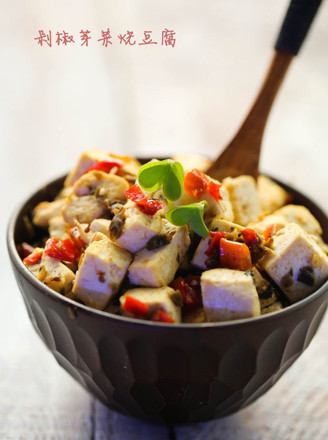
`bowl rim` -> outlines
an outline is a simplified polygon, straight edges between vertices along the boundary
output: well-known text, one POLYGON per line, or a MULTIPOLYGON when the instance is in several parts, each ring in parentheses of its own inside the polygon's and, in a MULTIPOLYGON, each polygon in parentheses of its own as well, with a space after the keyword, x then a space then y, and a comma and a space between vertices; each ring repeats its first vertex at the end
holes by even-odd
MULTIPOLYGON (((172 324, 142 320, 140 319, 113 314, 107 311, 95 309, 66 297, 45 285, 36 278, 32 274, 23 263, 17 251, 14 235, 17 221, 23 209, 32 198, 42 189, 64 178, 66 175, 53 179, 45 185, 40 186, 21 202, 17 204, 9 219, 6 236, 7 248, 11 262, 22 276, 38 290, 46 296, 50 296, 54 300, 65 304, 75 310, 79 309, 83 312, 103 319, 112 320, 123 323, 135 324, 146 328, 149 326, 154 327, 161 327, 167 329, 201 329, 224 328, 235 327, 247 324, 250 325, 255 324, 263 320, 279 319, 282 315, 287 315, 305 307, 314 301, 328 291, 328 280, 323 284, 314 292, 305 298, 278 311, 258 316, 227 321, 199 323, 176 323, 172 324)), ((284 187, 293 191, 296 195, 300 195, 308 201, 328 219, 326 213, 313 201, 308 196, 297 189, 267 174, 265 174, 277 183, 284 187)))

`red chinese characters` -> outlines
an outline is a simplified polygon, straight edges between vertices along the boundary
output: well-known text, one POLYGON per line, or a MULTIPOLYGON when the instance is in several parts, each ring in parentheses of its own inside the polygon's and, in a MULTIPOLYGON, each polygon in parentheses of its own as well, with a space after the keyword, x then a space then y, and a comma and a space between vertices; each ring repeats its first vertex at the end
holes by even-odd
POLYGON ((38 41, 38 45, 43 46, 44 43, 50 47, 52 46, 51 30, 47 35, 43 30, 39 30, 39 36, 35 38, 34 39, 38 41))
MULTIPOLYGON (((143 36, 135 35, 134 30, 128 30, 124 33, 117 34, 117 38, 115 38, 116 43, 123 46, 147 46, 160 44, 156 40, 156 35, 153 39, 153 30, 147 30, 143 31, 143 36)), ((168 47, 175 47, 176 41, 176 31, 165 28, 161 33, 161 46, 168 47)), ((62 45, 64 46, 73 45, 70 43, 75 43, 74 36, 66 31, 55 31, 56 38, 55 42, 58 46, 62 45)), ((111 30, 108 26, 107 30, 101 30, 101 38, 98 38, 94 41, 106 48, 111 46, 115 43, 111 33, 111 30)), ((33 39, 41 46, 47 46, 52 47, 52 33, 50 29, 47 34, 44 30, 38 30, 39 35, 33 39)), ((81 46, 89 47, 89 41, 92 37, 91 34, 91 30, 87 29, 85 30, 81 29, 79 33, 80 35, 81 46)), ((159 40, 160 35, 158 35, 159 40)))
POLYGON ((81 30, 80 32, 81 36, 80 34, 81 42, 82 40, 81 46, 85 45, 87 47, 89 43, 88 43, 91 38, 91 36, 89 35, 91 31, 89 30, 84 30, 86 31, 81 30))
POLYGON ((129 45, 131 46, 136 44, 136 42, 134 38, 134 34, 133 31, 126 30, 128 31, 122 36, 122 34, 119 34, 118 37, 120 41, 120 44, 124 43, 125 45, 129 45))
POLYGON ((108 44, 112 45, 112 42, 110 41, 112 38, 110 33, 110 29, 108 27, 106 31, 102 30, 101 33, 102 34, 102 38, 98 39, 98 41, 102 41, 102 45, 105 47, 109 46, 108 45, 108 44))
POLYGON ((69 35, 69 33, 64 31, 62 32, 57 32, 56 34, 57 38, 56 41, 57 45, 61 45, 62 44, 66 46, 67 44, 71 43, 75 43, 74 38, 73 40, 73 35, 69 35))

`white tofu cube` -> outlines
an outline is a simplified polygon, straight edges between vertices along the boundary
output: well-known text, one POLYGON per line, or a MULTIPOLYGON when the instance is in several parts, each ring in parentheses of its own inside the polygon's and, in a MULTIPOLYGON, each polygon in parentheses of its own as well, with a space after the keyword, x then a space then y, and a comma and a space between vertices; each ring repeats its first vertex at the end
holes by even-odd
POLYGON ((322 228, 317 220, 305 206, 295 205, 289 204, 275 211, 274 215, 280 215, 284 217, 288 223, 295 223, 301 226, 307 233, 321 236, 322 232, 322 228))
POLYGON ((76 165, 71 171, 66 178, 64 184, 65 187, 73 185, 91 166, 95 163, 106 160, 109 160, 109 154, 104 151, 96 149, 91 149, 83 152, 78 161, 76 165))
POLYGON ((51 202, 45 201, 38 204, 35 208, 33 212, 33 222, 36 226, 43 227, 48 227, 50 219, 53 217, 60 215, 63 206, 65 202, 65 198, 61 198, 55 200, 51 202))
POLYGON ((87 195, 80 197, 73 195, 72 194, 65 202, 62 209, 62 214, 65 221, 72 226, 74 226, 76 220, 80 223, 86 223, 90 224, 95 218, 99 218, 106 212, 107 208, 105 204, 99 199, 98 199, 93 195, 87 195))
POLYGON ((39 265, 39 271, 32 271, 33 274, 42 282, 50 288, 64 295, 69 293, 72 289, 73 284, 75 277, 75 273, 59 260, 48 256, 43 256, 39 265))
POLYGON ((167 244, 159 247, 153 250, 143 249, 137 253, 129 269, 129 279, 132 284, 143 286, 161 287, 167 285, 173 280, 180 263, 188 249, 190 244, 190 240, 187 228, 185 226, 181 227, 176 227, 163 219, 163 223, 167 226, 163 230, 171 241, 167 244))
POLYGON ((241 271, 220 268, 206 271, 201 274, 201 286, 204 310, 208 320, 212 322, 221 321, 232 320, 256 316, 260 315, 260 304, 257 292, 251 276, 245 272, 241 271))
POLYGON ((101 309, 105 307, 112 296, 118 291, 119 287, 125 276, 132 257, 130 253, 111 242, 109 238, 100 232, 96 232, 89 245, 86 249, 78 270, 73 288, 73 292, 76 298, 79 299, 87 305, 94 308, 101 309))
POLYGON ((101 199, 107 203, 114 201, 126 201, 125 193, 129 188, 129 184, 125 179, 114 174, 110 174, 100 171, 95 170, 81 176, 75 183, 72 188, 72 193, 79 197, 92 194, 95 194, 97 198, 101 199))
POLYGON ((273 213, 264 217, 263 218, 262 220, 255 222, 251 222, 248 226, 256 231, 259 235, 264 233, 265 230, 271 225, 275 225, 276 230, 278 230, 285 226, 288 223, 285 217, 282 215, 277 214, 273 213))
POLYGON ((208 257, 205 253, 207 250, 210 244, 211 239, 210 237, 206 237, 201 239, 198 245, 191 261, 192 265, 193 265, 202 269, 207 269, 205 262, 206 261, 208 257))
POLYGON ((151 317, 157 310, 161 310, 177 323, 181 322, 181 307, 182 301, 181 294, 166 285, 165 287, 153 288, 137 288, 126 291, 120 298, 121 307, 125 316, 134 316, 124 310, 124 306, 127 296, 130 296, 148 305, 148 313, 145 319, 151 319, 151 317))
POLYGON ((69 237, 67 230, 70 226, 68 223, 66 223, 62 215, 56 215, 58 216, 51 217, 49 220, 49 227, 48 229, 50 237, 55 237, 59 239, 64 239, 69 237))
POLYGON ((279 208, 283 206, 286 202, 288 198, 288 194, 283 188, 268 177, 264 175, 259 175, 257 181, 258 193, 262 212, 266 213, 270 213, 279 208))
POLYGON ((197 154, 175 154, 172 158, 172 160, 176 161, 181 163, 185 171, 186 172, 195 168, 203 172, 205 172, 210 166, 212 162, 207 157, 197 154))
POLYGON ((328 277, 328 257, 313 239, 298 225, 293 223, 289 223, 283 228, 278 231, 272 238, 270 246, 273 252, 269 253, 260 260, 260 264, 269 275, 280 287, 292 303, 294 303, 304 298, 319 288, 328 277))
POLYGON ((100 232, 109 237, 109 229, 111 221, 108 219, 98 218, 100 219, 96 219, 91 222, 88 235, 93 236, 94 233, 99 232, 100 232))
POLYGON ((260 202, 259 199, 256 182, 254 178, 250 176, 243 175, 235 178, 228 177, 223 180, 223 185, 227 188, 232 206, 234 217, 234 222, 243 226, 245 226, 249 223, 257 220, 261 212, 260 202))
POLYGON ((114 217, 111 222, 110 231, 110 238, 114 241, 121 247, 133 253, 137 252, 146 246, 147 242, 154 236, 161 232, 162 220, 158 212, 152 216, 145 214, 139 210, 135 203, 129 200, 128 201, 125 206, 114 217))

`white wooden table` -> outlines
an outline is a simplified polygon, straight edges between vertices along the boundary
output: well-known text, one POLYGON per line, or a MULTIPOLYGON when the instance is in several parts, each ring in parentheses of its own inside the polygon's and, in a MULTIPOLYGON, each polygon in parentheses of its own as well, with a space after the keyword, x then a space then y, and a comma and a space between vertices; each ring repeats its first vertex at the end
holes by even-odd
MULTIPOLYGON (((271 56, 271 49, 288 0, 265 2, 258 0, 210 1, 152 2, 148 0, 66 2, 62 0, 56 2, 32 0, 18 6, 15 2, 1 2, 0 29, 0 130, 2 202, 0 260, 1 264, 0 351, 0 439, 7 439, 160 439, 323 440, 328 438, 328 314, 309 348, 270 391, 249 407, 221 420, 187 426, 168 427, 152 425, 117 414, 93 399, 59 367, 44 347, 30 324, 11 271, 5 245, 5 231, 10 213, 19 202, 42 183, 66 172, 83 149, 96 147, 139 155, 156 155, 191 151, 215 156, 237 128, 258 89, 271 56), (113 36, 130 29, 140 36, 147 29, 159 34, 163 28, 176 30, 176 47, 126 47, 115 45, 107 50, 96 43, 96 32, 111 27, 113 36), (89 47, 38 47, 34 39, 40 29, 77 33, 87 27, 95 32, 89 47)), ((328 3, 324 2, 313 28, 299 56, 293 63, 274 107, 265 133, 261 166, 263 170, 294 185, 312 197, 327 211, 328 111, 328 3)))

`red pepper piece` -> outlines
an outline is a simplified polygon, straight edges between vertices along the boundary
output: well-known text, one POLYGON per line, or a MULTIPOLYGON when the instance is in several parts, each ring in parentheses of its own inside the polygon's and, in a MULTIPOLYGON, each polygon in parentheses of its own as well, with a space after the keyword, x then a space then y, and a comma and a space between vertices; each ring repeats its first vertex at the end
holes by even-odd
POLYGON ((203 253, 209 257, 205 260, 205 263, 206 267, 210 269, 214 268, 219 267, 220 263, 220 240, 225 236, 225 232, 216 232, 210 231, 209 233, 211 240, 210 244, 207 250, 203 253))
POLYGON ((200 276, 189 275, 184 278, 180 277, 176 278, 170 285, 174 290, 179 290, 182 296, 183 300, 183 310, 192 310, 202 305, 202 301, 200 283, 200 276))
POLYGON ((45 248, 44 255, 49 256, 56 259, 61 260, 72 263, 77 262, 80 256, 80 251, 74 246, 73 242, 69 239, 60 240, 55 237, 51 237, 47 242, 45 248))
POLYGON ((252 247, 258 244, 259 240, 256 233, 253 229, 249 228, 245 228, 241 233, 245 242, 248 247, 252 247))
MULTIPOLYGON (((67 231, 74 245, 79 251, 83 251, 85 249, 86 245, 81 236, 79 228, 76 226, 73 227, 68 229, 67 231)), ((81 225, 82 226, 85 224, 81 225)))
POLYGON ((273 234, 276 230, 277 226, 276 224, 272 224, 268 226, 262 234, 264 238, 265 241, 267 241, 273 234))
POLYGON ((134 202, 136 202, 147 198, 143 193, 139 185, 136 184, 132 186, 125 192, 126 197, 134 202))
POLYGON ((162 322, 170 323, 174 323, 175 321, 175 320, 166 314, 162 309, 158 309, 153 315, 152 314, 151 321, 162 322))
POLYGON ((124 162, 118 159, 116 160, 106 161, 106 160, 94 163, 85 173, 86 173, 93 170, 104 171, 102 172, 108 173, 112 170, 111 169, 115 167, 120 168, 124 165, 124 162))
POLYGON ((209 246, 205 253, 207 256, 211 256, 214 252, 220 248, 220 240, 225 236, 225 232, 216 232, 210 231, 209 234, 211 241, 209 246))
POLYGON ((163 203, 155 199, 151 199, 144 195, 139 186, 135 184, 127 190, 125 194, 127 198, 131 200, 136 203, 140 211, 146 214, 151 216, 155 214, 159 210, 163 208, 163 203))
POLYGON ((220 193, 220 189, 222 185, 220 184, 218 184, 212 181, 210 181, 208 186, 208 190, 211 195, 218 201, 223 199, 220 193))
POLYGON ((152 216, 159 210, 163 208, 163 203, 157 200, 153 199, 147 199, 146 202, 143 198, 143 200, 137 201, 136 203, 139 209, 144 213, 148 215, 152 216))
POLYGON ((247 245, 239 242, 235 242, 222 238, 220 242, 220 265, 227 268, 245 271, 251 268, 252 264, 250 251, 247 245))
POLYGON ((43 251, 38 251, 40 252, 36 252, 32 253, 23 259, 23 263, 27 265, 33 265, 39 263, 42 257, 43 251))
POLYGON ((183 181, 184 191, 191 196, 197 199, 199 199, 208 191, 209 181, 206 175, 197 169, 193 169, 193 170, 188 172, 185 176, 183 181))
POLYGON ((123 310, 133 315, 134 317, 139 318, 146 318, 148 314, 148 304, 141 301, 131 296, 127 295, 126 295, 124 304, 123 305, 123 310))

